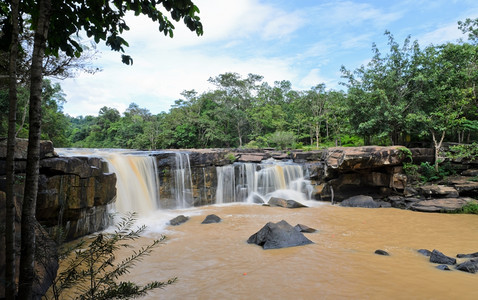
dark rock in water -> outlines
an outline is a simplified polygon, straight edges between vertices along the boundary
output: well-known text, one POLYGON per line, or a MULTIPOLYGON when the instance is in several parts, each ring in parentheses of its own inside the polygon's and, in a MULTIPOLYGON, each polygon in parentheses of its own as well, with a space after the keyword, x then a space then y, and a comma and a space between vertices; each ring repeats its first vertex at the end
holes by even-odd
POLYGON ((473 259, 457 265, 456 268, 458 270, 470 273, 477 273, 478 271, 478 259, 473 259))
POLYGON ((430 262, 434 263, 451 265, 455 265, 456 263, 456 259, 445 255, 439 251, 434 249, 431 254, 430 257, 430 262))
POLYGON ((169 221, 170 225, 176 226, 181 224, 189 220, 189 217, 182 215, 180 215, 174 218, 169 221))
POLYGON ((420 249, 418 250, 417 251, 417 252, 423 255, 428 257, 432 255, 431 254, 432 252, 426 249, 420 249))
POLYGON ((210 214, 212 215, 209 215, 205 218, 201 224, 204 224, 217 223, 221 222, 221 218, 214 214, 210 214))
POLYGON ((359 196, 354 196, 346 199, 340 203, 340 206, 349 207, 354 207, 373 208, 379 208, 381 204, 375 201, 374 201, 372 197, 363 195, 357 195, 359 196))
POLYGON ((376 249, 374 253, 378 255, 389 256, 391 255, 387 252, 387 251, 379 249, 376 249))
POLYGON ((436 266, 437 269, 446 271, 450 271, 450 268, 447 266, 449 265, 444 264, 436 266))
POLYGON ((272 197, 268 202, 269 205, 271 206, 289 208, 295 208, 308 207, 296 201, 292 200, 287 200, 280 198, 272 197))
POLYGON ((318 231, 315 229, 302 224, 298 224, 294 227, 297 231, 301 232, 312 233, 318 231))
POLYGON ((263 249, 274 249, 304 245, 314 243, 306 238, 302 233, 298 231, 284 220, 277 223, 268 222, 263 228, 248 238, 247 242, 251 244, 256 244, 263 247, 263 249))
POLYGON ((254 194, 252 197, 252 202, 258 204, 264 204, 265 202, 261 196, 257 194, 254 194))
POLYGON ((466 254, 457 254, 457 257, 460 258, 473 258, 478 257, 478 252, 474 252, 476 253, 466 254))

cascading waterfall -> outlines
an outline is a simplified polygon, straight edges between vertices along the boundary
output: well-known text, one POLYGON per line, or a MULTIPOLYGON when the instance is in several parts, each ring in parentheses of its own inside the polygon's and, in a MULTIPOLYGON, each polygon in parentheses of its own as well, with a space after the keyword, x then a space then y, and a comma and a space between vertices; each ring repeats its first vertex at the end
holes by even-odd
POLYGON ((56 149, 60 155, 77 156, 94 156, 103 158, 107 162, 109 171, 115 173, 117 180, 116 184, 117 194, 114 206, 114 210, 120 213, 135 212, 142 216, 151 213, 159 208, 159 180, 157 174, 157 166, 155 158, 151 156, 146 152, 134 152, 122 150, 73 149, 56 149))
POLYGON ((174 194, 177 208, 185 208, 189 207, 193 205, 193 196, 191 168, 190 165, 189 154, 180 152, 175 154, 175 159, 176 167, 174 171, 174 181, 175 187, 174 194))
POLYGON ((108 162, 109 171, 116 173, 117 179, 117 199, 115 203, 116 210, 121 213, 130 212, 135 212, 142 215, 155 211, 159 208, 159 194, 158 192, 159 182, 156 171, 157 169, 155 157, 140 155, 128 155, 117 153, 111 153, 102 157, 108 162))
POLYGON ((246 202, 253 203, 258 196, 262 201, 267 201, 272 197, 277 197, 299 201, 304 201, 310 199, 312 191, 312 187, 309 181, 305 180, 303 168, 299 165, 293 164, 278 163, 274 161, 262 164, 244 163, 238 163, 231 165, 216 168, 218 179, 218 184, 216 194, 216 203, 219 204, 233 202, 246 202))

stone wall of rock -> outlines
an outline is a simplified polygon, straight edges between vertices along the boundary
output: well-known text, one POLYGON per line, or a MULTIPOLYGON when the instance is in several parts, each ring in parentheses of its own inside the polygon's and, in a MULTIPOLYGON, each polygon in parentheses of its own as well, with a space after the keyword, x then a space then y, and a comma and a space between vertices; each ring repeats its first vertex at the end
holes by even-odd
MULTIPOLYGON (((402 164, 406 158, 400 146, 390 147, 382 147, 371 146, 367 147, 351 147, 347 148, 339 147, 313 151, 279 151, 264 149, 202 149, 175 151, 155 154, 158 166, 158 174, 160 181, 160 192, 161 206, 169 208, 174 207, 176 158, 179 152, 188 153, 191 171, 192 193, 192 206, 214 204, 217 184, 217 173, 216 168, 236 162, 243 163, 260 163, 270 159, 291 161, 301 165, 306 169, 314 189, 313 199, 329 201, 340 201, 354 195, 364 194, 379 198, 383 198, 393 194, 403 192, 407 183, 407 178, 403 173, 402 164)), ((427 161, 433 162, 433 149, 411 149, 414 159, 421 162, 427 161)))
MULTIPOLYGON (((37 219, 39 223, 49 229, 53 229, 59 226, 65 229, 66 239, 74 239, 106 228, 108 218, 106 206, 114 201, 116 194, 116 174, 108 173, 106 163, 99 158, 92 158, 58 157, 55 152, 50 141, 41 141, 39 189, 37 201, 37 219)), ((16 196, 20 202, 23 194, 23 183, 25 175, 27 148, 28 142, 24 139, 17 139, 17 144, 15 156, 16 188, 16 196)), ((0 191, 5 191, 5 171, 6 141, 2 140, 0 144, 0 191)))

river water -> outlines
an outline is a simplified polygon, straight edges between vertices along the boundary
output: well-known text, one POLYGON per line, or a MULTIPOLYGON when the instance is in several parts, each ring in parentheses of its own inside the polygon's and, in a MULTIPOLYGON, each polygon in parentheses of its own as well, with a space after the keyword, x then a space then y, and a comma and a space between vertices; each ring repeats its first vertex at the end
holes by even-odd
POLYGON ((470 274, 455 270, 443 271, 436 269, 427 257, 417 253, 417 248, 436 249, 449 256, 454 256, 458 253, 478 252, 478 215, 431 214, 408 211, 391 208, 370 209, 333 206, 327 203, 316 202, 313 208, 287 209, 248 204, 213 206, 157 213, 158 215, 138 220, 150 226, 150 231, 138 242, 138 246, 149 242, 163 233, 167 235, 167 241, 156 249, 132 270, 127 279, 143 284, 152 280, 162 281, 178 276, 178 281, 172 285, 150 292, 146 299, 478 299, 478 274, 470 274), (269 221, 276 222, 284 219, 293 226, 299 223, 315 228, 318 232, 304 234, 315 244, 274 250, 264 250, 260 247, 246 242, 250 235, 258 231, 269 221), (165 226, 165 219, 179 214, 189 215, 191 220, 178 226, 165 226), (218 224, 200 224, 208 214, 215 214, 223 219, 218 224), (386 250, 391 256, 374 255, 376 249, 386 250))

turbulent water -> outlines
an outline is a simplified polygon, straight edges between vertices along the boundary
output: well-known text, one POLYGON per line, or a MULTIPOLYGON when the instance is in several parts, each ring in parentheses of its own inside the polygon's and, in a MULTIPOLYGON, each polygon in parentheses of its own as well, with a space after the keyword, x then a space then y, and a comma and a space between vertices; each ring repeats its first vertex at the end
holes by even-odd
POLYGON ((478 274, 470 274, 455 270, 443 271, 436 269, 427 257, 417 253, 417 248, 436 249, 450 256, 478 251, 478 217, 474 215, 430 214, 387 208, 377 209, 347 208, 317 203, 316 207, 289 209, 240 204, 204 207, 190 210, 159 212, 156 218, 141 220, 152 230, 137 245, 147 243, 161 232, 168 236, 167 242, 158 248, 128 275, 128 279, 143 283, 153 280, 165 280, 177 276, 179 281, 163 289, 151 292, 145 299, 403 299, 478 299, 478 274), (317 233, 305 234, 315 244, 304 246, 265 251, 259 246, 246 243, 247 239, 269 221, 276 222, 284 219, 293 226, 299 223, 318 229, 317 233), (192 216, 189 221, 179 226, 165 226, 166 219, 178 214, 184 214, 192 216), (213 213, 222 218, 222 222, 215 224, 201 224, 204 218, 213 213), (380 256, 373 253, 379 248, 388 251, 391 256, 380 256))
MULTIPOLYGON (((140 211, 138 223, 148 225, 148 232, 134 245, 139 247, 166 233, 168 240, 142 261, 124 278, 140 283, 177 277, 178 281, 171 286, 151 292, 145 299, 478 299, 478 274, 470 274, 458 271, 440 271, 424 256, 416 252, 420 249, 436 249, 450 256, 478 251, 478 215, 429 214, 388 208, 372 209, 340 207, 307 199, 307 182, 302 179, 302 171, 294 166, 280 166, 274 165, 257 168, 253 165, 241 165, 239 172, 230 166, 218 168, 218 201, 234 203, 195 208, 168 210, 159 209, 155 175, 149 171, 155 167, 152 158, 123 155, 107 154, 103 156, 118 175, 118 189, 117 210, 122 211, 140 211), (306 235, 314 244, 304 246, 273 250, 264 250, 256 245, 247 244, 247 239, 270 221, 277 222, 285 219, 290 225, 303 224, 318 230, 318 232, 306 235), (256 194, 266 198, 282 194, 300 193, 300 200, 310 208, 288 209, 251 204, 250 197, 256 194), (190 220, 179 226, 168 226, 168 221, 180 214, 188 215, 190 220), (208 214, 217 214, 223 220, 216 224, 200 224, 208 214), (373 253, 377 248, 389 252, 391 256, 380 256, 373 253), (234 171, 244 175, 235 178, 234 171), (129 191, 132 186, 139 190, 129 191)), ((178 167, 175 175, 176 189, 185 191, 177 194, 182 207, 188 206, 190 195, 189 163, 186 156, 177 155, 176 159, 178 167)), ((121 252, 117 259, 128 257, 132 252, 121 252)))

